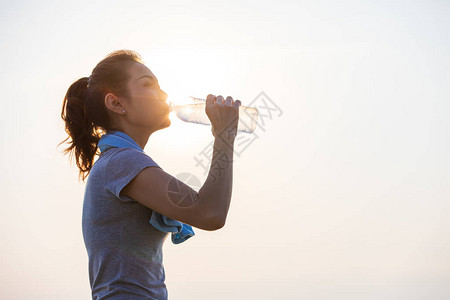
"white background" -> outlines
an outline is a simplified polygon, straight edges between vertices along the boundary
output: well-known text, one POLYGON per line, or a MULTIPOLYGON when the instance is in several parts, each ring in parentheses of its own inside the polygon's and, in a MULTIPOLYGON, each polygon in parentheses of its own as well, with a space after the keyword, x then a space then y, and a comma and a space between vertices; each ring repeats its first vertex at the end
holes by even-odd
MULTIPOLYGON (((3 1, 0 13, 1 100, 0 151, 2 206, 0 210, 0 299, 90 299, 87 256, 82 237, 81 218, 84 184, 78 181, 77 166, 61 153, 63 146, 56 145, 67 137, 60 116, 63 98, 70 84, 81 77, 88 76, 99 61, 116 49, 132 49, 140 53, 164 90, 175 100, 177 94, 205 97, 208 93, 230 95, 248 105, 262 90, 282 109, 282 115, 266 122, 265 131, 256 129, 257 138, 235 161, 233 195, 226 226, 215 232, 196 230, 196 236, 179 245, 173 245, 169 237, 164 245, 164 261, 169 299, 450 299, 450 238, 449 81, 450 4, 444 1, 129 1, 3 1)), ((204 181, 203 171, 193 160, 212 139, 210 127, 173 120, 171 126, 152 135, 144 151, 173 176, 188 171, 204 181)))

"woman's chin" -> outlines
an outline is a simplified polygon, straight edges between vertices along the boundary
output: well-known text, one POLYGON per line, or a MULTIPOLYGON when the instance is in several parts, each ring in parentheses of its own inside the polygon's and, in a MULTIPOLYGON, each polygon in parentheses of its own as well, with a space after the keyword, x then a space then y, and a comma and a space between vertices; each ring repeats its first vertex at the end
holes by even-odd
POLYGON ((171 121, 170 118, 167 118, 166 124, 168 125, 165 127, 169 127, 171 125, 171 121))
POLYGON ((160 125, 161 125, 160 129, 166 128, 170 126, 171 125, 171 121, 169 117, 168 116, 163 120, 161 121, 160 125))
POLYGON ((151 125, 148 127, 151 132, 155 132, 168 127, 171 125, 171 121, 168 117, 166 118, 161 120, 159 123, 151 125))

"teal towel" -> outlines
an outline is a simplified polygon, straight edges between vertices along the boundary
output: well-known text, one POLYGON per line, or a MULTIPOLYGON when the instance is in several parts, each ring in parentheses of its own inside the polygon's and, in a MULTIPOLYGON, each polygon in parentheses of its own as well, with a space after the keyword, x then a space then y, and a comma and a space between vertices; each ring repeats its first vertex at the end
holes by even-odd
MULTIPOLYGON (((195 234, 191 226, 189 225, 162 215, 155 211, 153 211, 149 223, 153 225, 157 229, 163 232, 172 232, 172 241, 175 245, 183 242, 189 238, 195 235, 195 234)), ((108 130, 107 133, 102 136, 99 141, 98 147, 102 153, 107 149, 113 147, 133 148, 142 152, 144 152, 142 148, 129 136, 122 131, 114 130, 108 130)))

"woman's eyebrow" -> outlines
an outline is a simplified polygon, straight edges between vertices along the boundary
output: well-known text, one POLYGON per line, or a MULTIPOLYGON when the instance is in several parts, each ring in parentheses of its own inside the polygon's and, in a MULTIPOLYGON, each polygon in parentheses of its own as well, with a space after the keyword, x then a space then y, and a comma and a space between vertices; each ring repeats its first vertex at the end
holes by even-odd
POLYGON ((138 80, 139 80, 143 78, 147 77, 156 81, 157 83, 158 80, 153 76, 148 75, 144 75, 137 79, 138 80))

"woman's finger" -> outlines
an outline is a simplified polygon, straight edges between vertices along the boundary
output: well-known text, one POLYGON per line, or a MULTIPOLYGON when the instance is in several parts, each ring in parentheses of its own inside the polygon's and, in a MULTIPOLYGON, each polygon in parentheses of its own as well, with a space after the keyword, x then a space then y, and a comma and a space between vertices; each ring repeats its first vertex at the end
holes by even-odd
POLYGON ((206 100, 206 104, 209 105, 214 103, 216 97, 212 94, 208 94, 206 100))
POLYGON ((214 103, 223 104, 224 100, 224 99, 222 95, 218 95, 216 98, 216 102, 214 103))
POLYGON ((225 105, 230 106, 233 104, 233 98, 231 96, 227 96, 225 103, 225 105))

